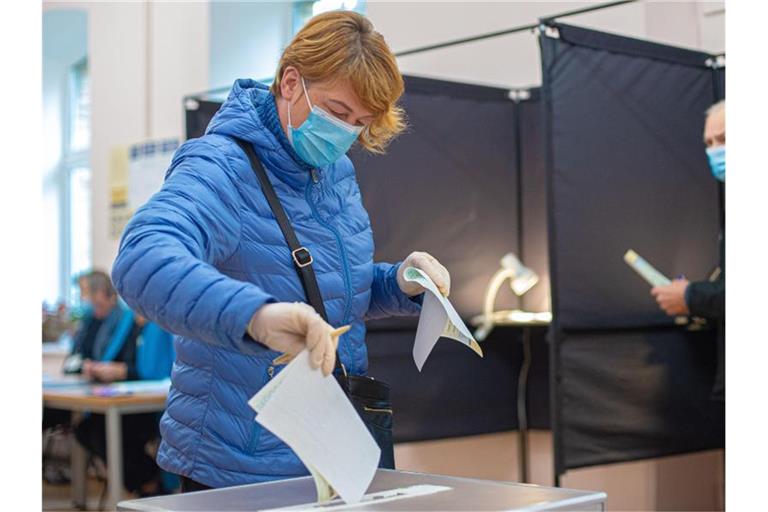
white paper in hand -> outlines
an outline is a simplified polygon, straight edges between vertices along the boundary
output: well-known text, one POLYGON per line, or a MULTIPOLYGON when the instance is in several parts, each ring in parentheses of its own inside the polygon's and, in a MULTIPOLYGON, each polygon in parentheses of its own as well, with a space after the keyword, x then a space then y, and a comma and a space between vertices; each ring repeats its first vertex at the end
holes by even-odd
POLYGON ((311 369, 308 350, 304 350, 273 379, 251 398, 249 405, 258 412, 256 420, 288 445, 306 465, 311 467, 325 479, 347 503, 356 503, 361 499, 373 479, 380 457, 380 449, 333 376, 324 377, 320 369, 311 369))
POLYGON ((482 350, 448 299, 442 295, 437 287, 429 277, 422 271, 414 267, 407 267, 404 272, 404 280, 418 283, 427 290, 423 302, 413 349, 413 355, 416 366, 420 372, 429 355, 440 337, 447 337, 458 341, 466 345, 482 357, 482 350))
POLYGON ((634 251, 630 249, 625 253, 624 258, 625 262, 639 274, 644 279, 652 286, 666 286, 672 283, 670 280, 634 251))

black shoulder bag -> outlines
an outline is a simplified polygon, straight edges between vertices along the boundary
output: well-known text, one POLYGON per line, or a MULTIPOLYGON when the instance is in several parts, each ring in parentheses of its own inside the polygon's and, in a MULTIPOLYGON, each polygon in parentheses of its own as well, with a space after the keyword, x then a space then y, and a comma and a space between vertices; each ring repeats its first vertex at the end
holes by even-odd
MULTIPOLYGON (((382 451, 378 467, 390 469, 395 469, 392 432, 392 408, 390 400, 390 389, 387 384, 369 377, 348 375, 341 361, 337 349, 334 375, 382 451)), ((308 249, 301 245, 266 173, 251 144, 241 139, 234 139, 250 159, 251 166, 259 181, 264 194, 290 249, 294 265, 303 286, 308 303, 318 312, 324 320, 328 320, 318 283, 312 265, 313 259, 308 249)))

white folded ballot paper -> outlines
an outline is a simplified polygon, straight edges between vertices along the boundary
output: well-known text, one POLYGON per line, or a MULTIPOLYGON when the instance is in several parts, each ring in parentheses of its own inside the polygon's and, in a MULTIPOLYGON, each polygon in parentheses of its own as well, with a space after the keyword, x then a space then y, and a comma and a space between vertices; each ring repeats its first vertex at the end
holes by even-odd
POLYGON ((668 285, 672 282, 665 276, 634 251, 630 249, 625 253, 624 258, 625 262, 652 286, 664 286, 668 285))
MULTIPOLYGON (((630 249, 625 253, 624 258, 625 262, 632 268, 645 280, 653 287, 660 286, 668 286, 672 281, 659 271, 633 250, 630 249)), ((685 325, 689 323, 689 317, 682 315, 674 317, 676 325, 685 325)))
POLYGON ((296 454, 311 472, 318 490, 318 502, 332 499, 334 489, 346 503, 355 503, 360 501, 372 480, 378 465, 380 454, 379 448, 343 391, 333 376, 324 377, 320 369, 311 369, 308 350, 304 350, 293 359, 279 374, 262 388, 248 403, 258 414, 255 420, 285 442, 296 454))
POLYGON ((418 283, 426 289, 413 348, 413 355, 416 366, 420 372, 426 360, 440 337, 446 337, 459 341, 469 347, 482 357, 482 350, 448 299, 442 295, 431 279, 422 271, 414 267, 407 267, 404 272, 405 280, 418 283))

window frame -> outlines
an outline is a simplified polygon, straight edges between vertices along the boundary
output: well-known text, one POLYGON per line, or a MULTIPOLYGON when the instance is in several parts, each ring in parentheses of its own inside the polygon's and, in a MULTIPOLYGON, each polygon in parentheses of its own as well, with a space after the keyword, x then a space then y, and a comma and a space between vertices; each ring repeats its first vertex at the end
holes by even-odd
MULTIPOLYGON (((60 193, 60 209, 59 213, 60 231, 60 253, 59 270, 60 280, 59 284, 62 296, 59 298, 69 305, 75 301, 79 292, 74 282, 75 275, 72 266, 72 252, 73 248, 72 239, 72 180, 73 174, 77 169, 86 168, 92 177, 92 169, 90 159, 91 135, 89 123, 88 141, 83 147, 76 149, 72 148, 73 134, 79 96, 78 75, 84 68, 88 80, 88 60, 86 56, 69 66, 62 111, 62 147, 59 164, 58 182, 60 193)), ((90 257, 92 265, 92 247, 90 247, 90 257)), ((91 202, 89 210, 93 207, 91 202)), ((89 226, 92 231, 92 223, 89 226)), ((92 239, 90 232, 88 237, 92 239)))
MULTIPOLYGON (((292 34, 295 35, 306 23, 313 15, 313 7, 319 0, 300 0, 293 3, 292 24, 292 34)), ((356 6, 352 9, 345 9, 365 15, 367 0, 357 0, 356 6)))

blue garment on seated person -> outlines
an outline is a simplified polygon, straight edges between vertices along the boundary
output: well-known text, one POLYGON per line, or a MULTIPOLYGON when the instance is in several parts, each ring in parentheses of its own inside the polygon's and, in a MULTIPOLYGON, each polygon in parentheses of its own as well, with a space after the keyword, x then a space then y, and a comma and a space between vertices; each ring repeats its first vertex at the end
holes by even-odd
POLYGON ((147 322, 144 326, 137 341, 136 364, 139 378, 143 380, 155 380, 167 378, 170 376, 175 354, 173 346, 173 335, 163 329, 157 324, 153 322, 147 322))
POLYGON ((112 361, 119 352, 129 332, 133 319, 133 313, 119 301, 105 318, 96 320, 91 309, 86 310, 80 322, 80 326, 73 339, 73 353, 79 353, 84 359, 112 361), (89 328, 97 324, 95 329, 89 328))

